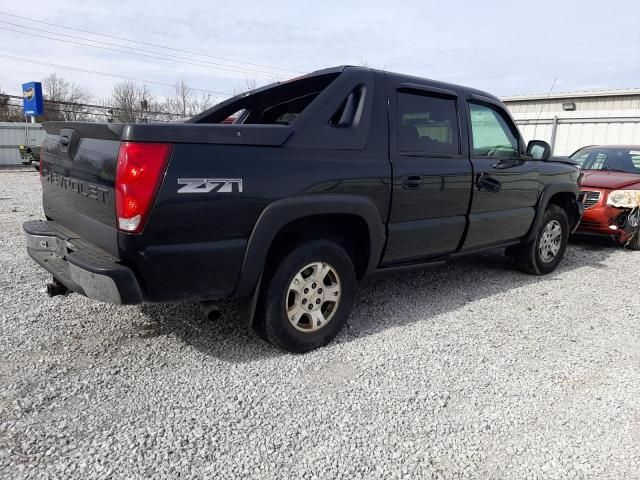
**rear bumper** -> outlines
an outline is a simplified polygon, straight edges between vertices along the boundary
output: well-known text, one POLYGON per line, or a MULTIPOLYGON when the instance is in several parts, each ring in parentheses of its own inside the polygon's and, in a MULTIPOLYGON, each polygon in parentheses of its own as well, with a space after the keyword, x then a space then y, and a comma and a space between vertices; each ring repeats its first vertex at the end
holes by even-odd
POLYGON ((26 237, 27 251, 31 258, 48 271, 61 283, 71 290, 96 300, 116 304, 137 304, 143 301, 141 289, 137 279, 132 270, 118 263, 117 259, 95 246, 74 236, 54 221, 29 221, 22 224, 26 237))

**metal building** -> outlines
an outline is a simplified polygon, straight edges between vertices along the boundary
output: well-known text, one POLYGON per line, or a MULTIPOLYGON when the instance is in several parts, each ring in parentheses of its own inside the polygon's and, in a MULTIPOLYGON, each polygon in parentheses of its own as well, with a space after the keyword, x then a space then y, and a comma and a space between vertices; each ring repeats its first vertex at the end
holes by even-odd
POLYGON ((506 97, 502 98, 515 119, 526 140, 541 139, 550 143, 555 155, 569 155, 582 146, 597 144, 640 144, 640 89, 617 90, 559 93, 544 95, 529 95, 506 97))
POLYGON ((7 165, 19 165, 21 161, 18 145, 41 145, 45 137, 45 132, 41 124, 0 122, 0 166, 7 165))

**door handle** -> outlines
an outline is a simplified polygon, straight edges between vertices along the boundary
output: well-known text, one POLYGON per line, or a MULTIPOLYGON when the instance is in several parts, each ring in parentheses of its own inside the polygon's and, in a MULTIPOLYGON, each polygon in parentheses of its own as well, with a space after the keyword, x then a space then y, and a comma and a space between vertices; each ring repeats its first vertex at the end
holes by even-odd
POLYGON ((423 178, 421 175, 408 175, 403 177, 403 188, 408 189, 418 189, 421 187, 423 178))
POLYGON ((478 176, 476 183, 477 187, 481 190, 485 190, 489 192, 496 193, 500 191, 501 187, 501 182, 484 173, 478 176))

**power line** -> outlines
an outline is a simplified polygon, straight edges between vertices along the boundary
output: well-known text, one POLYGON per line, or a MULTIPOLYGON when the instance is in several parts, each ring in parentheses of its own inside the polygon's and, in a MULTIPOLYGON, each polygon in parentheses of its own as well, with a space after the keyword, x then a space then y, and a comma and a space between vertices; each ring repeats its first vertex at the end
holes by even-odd
MULTIPOLYGON (((231 67, 223 66, 213 66, 193 61, 174 59, 164 57, 158 55, 167 55, 159 53, 155 55, 144 53, 138 53, 120 49, 97 45, 90 44, 76 41, 63 39, 45 35, 24 31, 14 29, 0 26, 0 29, 12 32, 50 40, 82 46, 95 48, 119 53, 132 54, 139 56, 157 59, 167 61, 177 62, 190 65, 229 71, 246 74, 255 74, 269 77, 275 75, 272 73, 257 71, 249 71, 231 67)), ((25 29, 30 27, 21 27, 25 29)))
MULTIPOLYGON (((90 108, 103 108, 118 109, 118 107, 113 107, 105 105, 90 104, 74 102, 70 102, 57 100, 51 100, 44 97, 43 102, 51 104, 56 104, 68 106, 80 106, 90 108)), ((21 100, 24 98, 18 95, 4 94, 0 94, 0 97, 7 97, 11 99, 21 100)), ((149 112, 152 113, 165 113, 169 114, 170 112, 158 112, 149 112)))
POLYGON ((218 60, 270 69, 275 70, 290 72, 298 74, 305 72, 281 67, 276 67, 268 65, 237 60, 216 56, 194 51, 176 48, 148 42, 144 42, 117 36, 99 33, 97 32, 70 27, 58 24, 47 22, 0 11, 0 15, 3 15, 42 24, 93 35, 120 40, 133 43, 179 52, 193 54, 218 60))
MULTIPOLYGON (((2 57, 18 61, 38 64, 66 70, 72 70, 91 74, 116 78, 137 82, 171 87, 173 89, 176 85, 152 80, 148 80, 108 73, 99 71, 64 65, 41 61, 27 58, 8 55, 0 53, 0 57, 2 57)), ((214 94, 229 97, 233 94, 226 92, 221 92, 189 87, 191 90, 214 94)))
MULTIPOLYGON (((186 60, 190 62, 196 61, 198 64, 203 63, 216 67, 220 66, 226 68, 233 68, 233 71, 237 71, 241 73, 251 74, 272 75, 276 75, 276 73, 266 72, 255 70, 238 69, 234 66, 231 66, 209 61, 174 55, 151 50, 147 50, 120 44, 107 42, 71 35, 61 33, 49 30, 36 28, 25 25, 17 24, 0 20, 0 23, 30 30, 29 32, 20 31, 19 33, 30 34, 32 30, 44 33, 76 39, 114 47, 118 47, 133 50, 125 53, 140 54, 137 52, 149 53, 171 58, 172 61, 186 60)), ((88 46, 102 48, 102 47, 94 45, 85 45, 88 46)), ((55 39, 59 41, 67 41, 62 39, 55 39)), ((154 56, 153 58, 158 58, 154 56)))
MULTIPOLYGON (((186 119, 190 117, 181 114, 161 112, 151 112, 140 110, 130 110, 109 108, 107 112, 106 106, 103 112, 94 111, 61 109, 59 108, 47 109, 44 115, 46 119, 47 114, 73 114, 73 117, 66 117, 67 120, 72 119, 81 120, 89 116, 106 119, 113 118, 120 118, 118 111, 134 115, 140 118, 146 118, 152 121, 163 122, 186 119)), ((10 107, 19 108, 20 105, 10 105, 10 107)), ((19 116, 23 116, 20 112, 19 116)))
POLYGON ((215 62, 170 54, 151 50, 147 50, 136 47, 86 38, 28 26, 4 21, 0 19, 0 23, 29 30, 27 32, 14 30, 4 27, 0 28, 17 33, 39 36, 32 33, 34 31, 95 43, 100 45, 96 45, 74 42, 64 39, 41 36, 43 38, 51 39, 63 42, 72 43, 90 47, 105 49, 102 45, 113 47, 125 48, 132 51, 113 50, 122 53, 127 53, 165 60, 169 58, 173 61, 179 61, 184 60, 188 63, 194 65, 196 61, 198 66, 204 66, 248 74, 255 74, 267 76, 274 76, 279 74, 276 72, 268 72, 259 70, 242 68, 231 65, 227 65, 215 62), (152 56, 143 54, 152 54, 152 56), (157 57, 159 54, 162 58, 157 57))
MULTIPOLYGON (((81 114, 100 115, 104 115, 102 114, 93 113, 76 110, 61 109, 58 105, 85 108, 101 109, 115 111, 128 111, 125 108, 105 105, 88 104, 50 100, 44 99, 45 105, 55 108, 54 112, 64 112, 81 114)), ((153 115, 161 115, 185 118, 190 116, 177 113, 162 111, 152 111, 131 109, 132 112, 153 115)), ((13 100, 22 101, 22 96, 4 94, 0 94, 0 98, 3 97, 13 100)), ((20 103, 15 103, 11 106, 20 107, 20 103)))

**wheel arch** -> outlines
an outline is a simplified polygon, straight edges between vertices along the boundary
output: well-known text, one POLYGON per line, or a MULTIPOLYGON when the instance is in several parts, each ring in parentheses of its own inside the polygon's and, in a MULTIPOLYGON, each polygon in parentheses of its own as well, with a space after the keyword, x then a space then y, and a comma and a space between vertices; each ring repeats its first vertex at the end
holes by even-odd
MULTIPOLYGON (((279 200, 269 205, 261 214, 249 238, 248 244, 235 293, 235 298, 245 298, 252 295, 257 287, 269 254, 272 247, 280 235, 297 222, 304 222, 313 217, 331 218, 340 219, 335 226, 344 225, 344 218, 356 217, 366 226, 369 243, 368 253, 363 265, 360 277, 368 275, 375 269, 379 261, 386 237, 384 227, 377 208, 369 198, 353 195, 308 195, 279 200)), ((326 237, 331 238, 330 234, 326 237)))
POLYGON ((549 204, 555 204, 564 209, 567 213, 570 225, 570 231, 573 232, 578 225, 582 216, 583 210, 583 205, 578 201, 579 189, 577 184, 569 182, 564 182, 547 185, 541 194, 537 206, 535 216, 527 236, 523 239, 523 243, 531 241, 534 239, 540 227, 544 213, 549 204))

